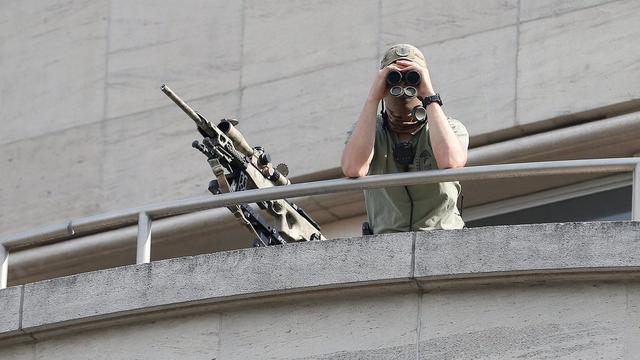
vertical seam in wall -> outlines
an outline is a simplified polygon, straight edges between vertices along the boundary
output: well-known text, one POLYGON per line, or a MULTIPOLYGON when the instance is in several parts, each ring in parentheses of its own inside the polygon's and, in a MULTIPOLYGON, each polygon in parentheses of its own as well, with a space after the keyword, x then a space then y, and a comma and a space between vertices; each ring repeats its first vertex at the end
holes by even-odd
POLYGON ((19 311, 19 325, 18 327, 21 332, 23 328, 23 319, 24 291, 24 285, 21 285, 20 288, 20 292, 21 292, 20 296, 19 311))
POLYGON ((105 59, 104 84, 103 89, 103 120, 107 118, 108 98, 108 82, 109 64, 110 42, 111 20, 111 12, 112 4, 111 0, 108 0, 108 6, 106 30, 105 59))
POLYGON ((33 335, 33 334, 25 332, 23 329, 23 321, 24 303, 24 299, 25 285, 20 285, 20 289, 21 295, 20 293, 19 314, 19 322, 18 331, 29 336, 32 340, 36 341, 37 340, 33 335))
MULTIPOLYGON (((106 29, 105 60, 104 82, 103 89, 103 119, 102 117, 100 128, 102 144, 101 155, 99 160, 100 174, 100 196, 104 197, 105 192, 103 191, 105 184, 105 162, 107 142, 107 138, 106 134, 107 128, 108 93, 108 82, 109 68, 110 46, 111 23, 112 11, 112 1, 108 0, 107 22, 106 29)), ((102 203, 105 201, 99 201, 102 203)))
POLYGON ((421 310, 422 294, 422 290, 419 285, 415 278, 415 259, 416 241, 417 237, 416 232, 413 232, 412 235, 411 259, 411 263, 410 278, 416 283, 418 290, 418 294, 417 298, 418 304, 417 304, 416 327, 416 360, 420 359, 419 358, 419 345, 420 341, 421 321, 421 310))
POLYGON ((378 0, 378 11, 377 24, 378 26, 376 46, 376 52, 375 57, 376 59, 380 56, 382 47, 382 15, 383 17, 382 10, 382 0, 378 0))
POLYGON ((411 260, 410 279, 416 280, 415 279, 415 259, 416 239, 416 234, 414 231, 412 234, 412 241, 411 256, 411 260))
POLYGON ((242 108, 244 91, 243 84, 244 57, 245 28, 246 20, 246 0, 241 0, 240 29, 240 41, 239 52, 240 66, 238 88, 239 93, 238 98, 238 119, 242 121, 243 117, 242 108))
POLYGON ((422 305, 424 292, 420 289, 419 288, 418 298, 417 296, 418 302, 417 310, 416 333, 416 360, 420 360, 420 342, 421 338, 422 316, 422 305))
POLYGON ((519 44, 520 38, 520 22, 521 4, 521 0, 518 0, 517 4, 516 35, 515 43, 516 47, 515 60, 514 93, 514 124, 518 125, 520 123, 518 119, 518 88, 519 56, 520 42, 519 44))
MULTIPOLYGON (((634 326, 627 320, 630 318, 629 309, 629 292, 628 283, 625 282, 623 285, 625 293, 625 328, 629 330, 629 326, 634 326)), ((627 342, 625 341, 624 351, 623 355, 625 359, 628 358, 632 358, 629 349, 629 345, 626 345, 627 342)))
POLYGON ((220 312, 219 320, 218 325, 218 339, 217 350, 216 354, 217 354, 216 358, 211 359, 215 360, 218 358, 223 358, 222 349, 222 336, 222 331, 225 314, 224 312, 220 312))

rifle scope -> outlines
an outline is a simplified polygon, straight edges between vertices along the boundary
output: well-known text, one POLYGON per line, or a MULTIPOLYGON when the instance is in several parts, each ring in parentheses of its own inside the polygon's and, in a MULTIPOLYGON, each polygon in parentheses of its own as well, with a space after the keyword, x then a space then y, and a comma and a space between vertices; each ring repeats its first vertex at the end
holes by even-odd
POLYGON ((245 155, 250 157, 254 154, 254 149, 248 144, 243 136, 230 122, 226 120, 222 120, 217 127, 221 131, 231 139, 235 148, 245 155))

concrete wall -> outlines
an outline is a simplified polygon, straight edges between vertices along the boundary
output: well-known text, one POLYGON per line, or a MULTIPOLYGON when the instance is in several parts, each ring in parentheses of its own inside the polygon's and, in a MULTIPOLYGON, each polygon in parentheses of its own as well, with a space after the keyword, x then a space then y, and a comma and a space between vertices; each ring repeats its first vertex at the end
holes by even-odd
POLYGON ((640 222, 529 225, 386 235, 233 251, 116 268, 29 284, 0 290, 0 359, 83 359, 87 358, 184 359, 513 359, 635 359, 640 347, 640 255, 640 222))
POLYGON ((191 123, 158 89, 164 81, 210 119, 239 117, 241 129, 252 144, 266 146, 276 162, 287 162, 294 177, 337 167, 345 131, 357 117, 383 49, 393 42, 411 42, 426 53, 436 88, 442 93, 448 113, 466 123, 476 144, 572 122, 572 115, 604 107, 612 111, 640 96, 634 81, 640 74, 636 54, 640 51, 638 17, 640 5, 634 0, 602 1, 519 0, 407 2, 402 8, 392 1, 203 1, 57 0, 53 1, 13 0, 0 2, 0 175, 0 233, 13 232, 60 220, 158 201, 205 194, 209 172, 202 156, 189 147, 197 135, 191 123))

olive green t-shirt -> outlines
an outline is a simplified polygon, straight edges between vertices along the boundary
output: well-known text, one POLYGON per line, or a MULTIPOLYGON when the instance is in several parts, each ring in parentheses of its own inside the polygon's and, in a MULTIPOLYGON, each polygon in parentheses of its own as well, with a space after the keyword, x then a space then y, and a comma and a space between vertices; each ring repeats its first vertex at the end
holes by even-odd
MULTIPOLYGON (((375 234, 392 232, 419 231, 435 229, 458 229, 463 227, 464 223, 456 205, 461 189, 459 182, 446 182, 444 183, 426 184, 365 190, 365 198, 369 224, 375 234)), ((369 169, 368 175, 395 173, 409 171, 425 171, 438 168, 436 162, 430 142, 428 124, 417 134, 412 137, 410 141, 415 149, 415 155, 413 163, 409 165, 399 164, 394 158, 393 152, 398 139, 397 135, 383 125, 382 117, 378 115, 373 157, 369 169)), ((458 138, 468 143, 468 132, 460 121, 449 118, 449 123, 458 138)))

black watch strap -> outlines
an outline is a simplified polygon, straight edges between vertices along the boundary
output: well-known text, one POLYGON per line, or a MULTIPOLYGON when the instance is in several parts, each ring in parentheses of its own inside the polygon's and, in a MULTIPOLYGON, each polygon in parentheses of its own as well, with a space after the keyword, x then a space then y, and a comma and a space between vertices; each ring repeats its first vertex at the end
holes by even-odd
POLYGON ((441 107, 443 104, 440 96, 441 95, 437 93, 434 95, 425 97, 422 99, 423 107, 425 108, 432 103, 438 103, 441 107))

